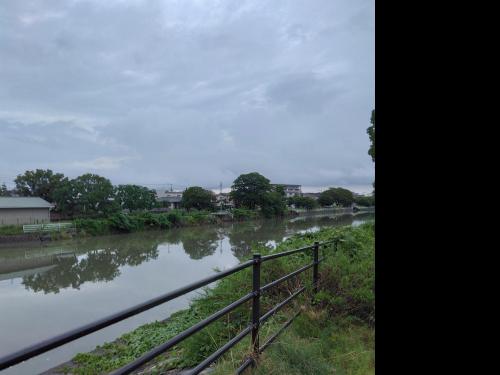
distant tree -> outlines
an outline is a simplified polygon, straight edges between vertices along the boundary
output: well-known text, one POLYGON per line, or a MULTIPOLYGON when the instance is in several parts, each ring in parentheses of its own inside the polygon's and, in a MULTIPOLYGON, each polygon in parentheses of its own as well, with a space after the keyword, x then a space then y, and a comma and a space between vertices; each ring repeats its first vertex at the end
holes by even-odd
POLYGON ((375 162, 375 110, 372 110, 370 122, 371 122, 371 126, 367 128, 367 132, 369 136, 370 142, 370 147, 368 151, 368 154, 372 157, 372 161, 375 162))
POLYGON ((108 215, 117 211, 120 208, 114 200, 115 190, 112 184, 108 179, 95 174, 88 173, 78 177, 72 181, 73 194, 75 198, 75 211, 79 214, 85 216, 91 216, 108 215))
POLYGON ((375 204, 375 200, 374 196, 359 196, 361 197, 356 197, 354 201, 357 205, 367 207, 376 205, 375 204))
POLYGON ((59 185, 54 192, 53 195, 55 206, 54 210, 63 214, 67 216, 71 217, 75 216, 77 203, 78 195, 74 180, 65 179, 59 185))
POLYGON ((309 210, 313 209, 319 206, 318 202, 314 199, 309 197, 295 196, 296 197, 292 197, 289 199, 289 203, 294 205, 297 208, 303 208, 309 210))
POLYGON ((283 185, 275 185, 274 187, 274 191, 275 191, 280 194, 283 198, 286 198, 286 193, 283 185))
POLYGON ((130 184, 124 185, 118 185, 116 188, 116 196, 115 194, 116 203, 123 209, 127 209, 131 211, 140 210, 148 210, 154 207, 156 202, 156 192, 143 186, 134 185, 130 184))
MULTIPOLYGON (((375 109, 373 109, 372 112, 370 121, 372 125, 367 129, 367 133, 368 133, 371 144, 368 153, 372 158, 372 160, 375 164, 375 109)), ((375 180, 372 185, 373 185, 373 195, 375 195, 375 180)))
POLYGON ((331 188, 321 193, 319 197, 318 202, 321 206, 329 206, 334 204, 345 207, 350 206, 354 201, 354 196, 352 192, 346 189, 338 187, 340 188, 331 188))
POLYGON ((51 169, 44 170, 40 169, 36 169, 36 171, 27 171, 22 175, 18 175, 14 181, 16 185, 16 191, 22 196, 29 196, 40 197, 50 202, 54 202, 54 191, 67 179, 62 173, 53 173, 51 169))
POLYGON ((274 190, 266 193, 263 196, 260 205, 263 216, 267 218, 283 216, 286 210, 286 201, 282 194, 278 191, 274 190))
POLYGON ((10 197, 11 195, 10 191, 7 188, 4 182, 0 187, 0 196, 3 197, 10 197))
POLYGON ((232 190, 230 194, 235 203, 236 207, 244 207, 250 209, 255 209, 257 205, 262 205, 264 201, 266 194, 272 191, 270 180, 256 172, 243 174, 238 177, 233 183, 232 190))
POLYGON ((215 208, 215 194, 211 191, 201 188, 203 187, 194 186, 186 189, 183 194, 181 202, 181 206, 189 210, 193 208, 200 210, 211 210, 215 208))

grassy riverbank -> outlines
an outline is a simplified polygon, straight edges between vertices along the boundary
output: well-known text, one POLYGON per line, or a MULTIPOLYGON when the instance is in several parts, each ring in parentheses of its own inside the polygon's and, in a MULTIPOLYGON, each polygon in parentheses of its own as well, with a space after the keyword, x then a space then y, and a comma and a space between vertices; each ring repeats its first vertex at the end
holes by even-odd
MULTIPOLYGON (((374 372, 374 224, 365 224, 359 227, 328 228, 315 233, 296 235, 280 244, 275 251, 262 246, 253 250, 262 254, 296 248, 318 241, 340 238, 344 239, 337 252, 330 248, 326 249, 326 259, 320 266, 321 291, 316 295, 316 305, 311 307, 309 294, 299 297, 294 307, 282 311, 263 325, 261 332, 261 343, 298 309, 302 309, 302 313, 287 330, 262 356, 260 365, 253 373, 259 374, 330 374, 334 372, 340 374, 365 374, 374 372)), ((251 289, 251 270, 247 269, 220 281, 213 289, 205 290, 202 296, 192 302, 190 309, 177 312, 166 321, 148 324, 122 336, 116 342, 106 344, 92 352, 78 354, 71 362, 52 373, 95 374, 106 373, 127 363, 209 315, 237 299, 251 289)), ((249 302, 180 344, 167 353, 158 357, 149 367, 150 374, 170 369, 190 367, 198 363, 246 326, 250 320, 249 302)), ((309 262, 312 257, 308 254, 298 254, 264 263, 262 267, 262 282, 266 283, 294 270, 309 262)), ((262 312, 267 311, 301 285, 309 285, 311 277, 310 269, 303 275, 302 281, 291 279, 261 297, 262 312)), ((246 338, 222 358, 214 370, 218 374, 231 374, 249 351, 249 338, 246 338)))

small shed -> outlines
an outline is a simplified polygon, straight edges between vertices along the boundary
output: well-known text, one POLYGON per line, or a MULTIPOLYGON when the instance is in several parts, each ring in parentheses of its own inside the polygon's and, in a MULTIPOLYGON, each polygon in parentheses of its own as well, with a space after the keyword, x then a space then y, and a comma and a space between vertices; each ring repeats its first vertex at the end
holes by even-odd
POLYGON ((39 197, 0 197, 0 225, 16 225, 33 224, 50 223, 50 210, 53 206, 52 204, 39 197))

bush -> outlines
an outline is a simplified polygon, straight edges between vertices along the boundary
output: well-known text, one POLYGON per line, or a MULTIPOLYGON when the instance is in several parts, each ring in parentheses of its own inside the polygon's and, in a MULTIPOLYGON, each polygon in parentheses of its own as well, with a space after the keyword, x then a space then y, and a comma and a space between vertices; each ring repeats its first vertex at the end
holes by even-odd
POLYGON ((117 230, 121 232, 130 232, 134 229, 137 228, 137 220, 130 220, 128 216, 122 213, 119 213, 115 214, 109 218, 110 226, 113 229, 117 230))
POLYGON ((232 210, 232 212, 234 219, 239 220, 246 220, 255 218, 258 216, 257 212, 252 210, 241 208, 236 208, 232 210))
POLYGON ((74 222, 76 228, 78 232, 83 232, 83 234, 97 235, 101 235, 108 234, 111 229, 108 219, 75 219, 74 222))
POLYGON ((0 235, 14 235, 23 234, 23 229, 22 225, 3 225, 1 226, 0 227, 0 235))
POLYGON ((168 220, 172 225, 177 226, 181 225, 182 219, 182 215, 179 211, 175 210, 172 210, 166 214, 168 220))

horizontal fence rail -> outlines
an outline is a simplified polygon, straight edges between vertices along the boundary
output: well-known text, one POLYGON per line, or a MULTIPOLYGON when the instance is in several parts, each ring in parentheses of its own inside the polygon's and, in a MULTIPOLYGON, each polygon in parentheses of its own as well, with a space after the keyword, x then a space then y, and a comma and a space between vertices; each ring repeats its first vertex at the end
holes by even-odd
POLYGON ((336 251, 339 240, 335 239, 321 243, 317 242, 310 246, 265 256, 255 253, 253 259, 242 263, 237 266, 200 280, 180 288, 93 322, 40 342, 0 358, 0 371, 53 349, 162 304, 235 273, 252 266, 253 270, 253 287, 252 291, 225 307, 209 316, 126 365, 112 372, 113 375, 129 374, 187 338, 201 330, 213 322, 252 299, 252 321, 250 325, 195 367, 186 373, 190 375, 194 375, 199 373, 209 366, 250 333, 252 337, 253 356, 244 362, 237 371, 238 375, 251 365, 255 365, 255 358, 270 345, 273 340, 293 321, 300 311, 295 314, 284 326, 261 346, 259 346, 259 327, 282 308, 289 303, 305 290, 305 286, 298 289, 263 315, 260 314, 260 295, 275 286, 304 272, 313 267, 313 292, 317 292, 318 278, 318 266, 325 257, 319 258, 319 247, 334 244, 336 251), (262 262, 307 251, 313 250, 313 262, 294 271, 261 287, 260 282, 260 266, 262 262))

